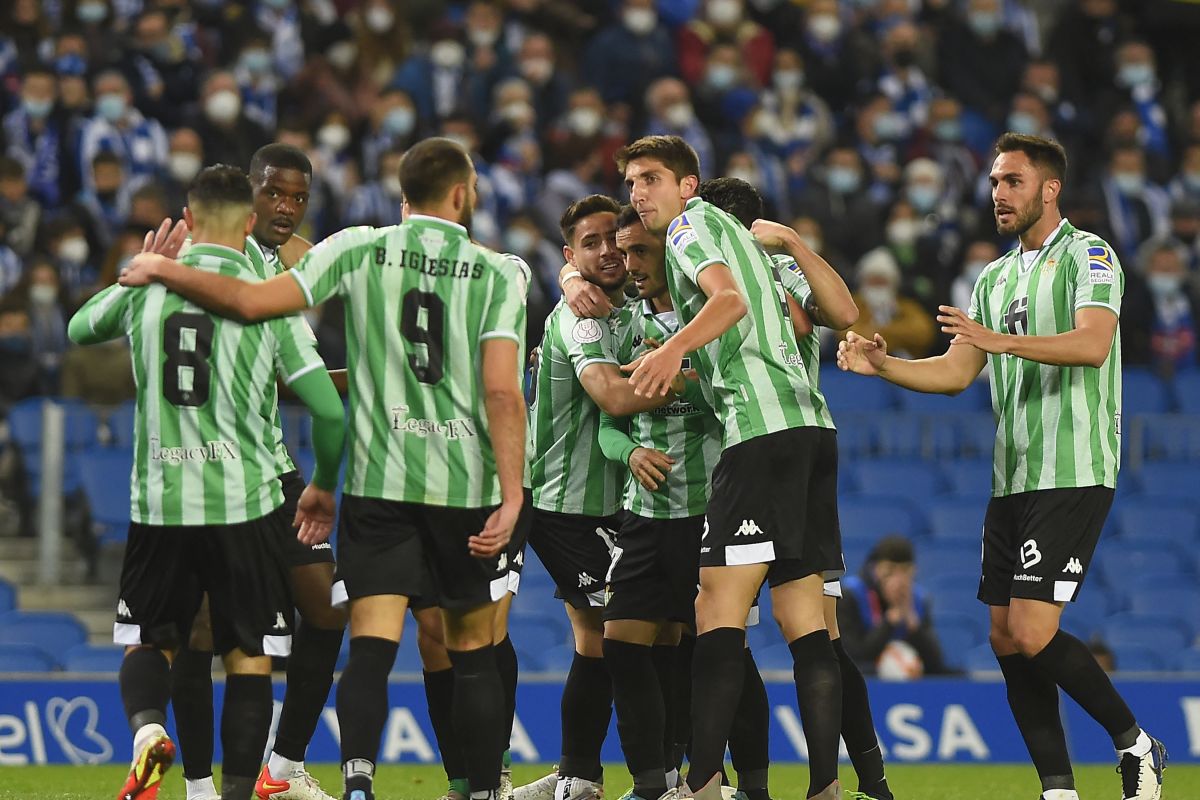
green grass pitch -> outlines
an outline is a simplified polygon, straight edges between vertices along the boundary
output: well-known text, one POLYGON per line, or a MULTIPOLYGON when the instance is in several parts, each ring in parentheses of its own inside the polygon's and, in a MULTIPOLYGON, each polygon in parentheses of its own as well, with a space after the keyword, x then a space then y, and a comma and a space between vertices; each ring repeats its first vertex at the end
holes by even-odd
MULTIPOLYGON (((1040 794, 1032 766, 920 765, 899 765, 888 768, 890 781, 898 800, 1035 800, 1040 794)), ((127 770, 118 766, 86 767, 48 766, 44 767, 0 767, 0 800, 29 800, 47 798, 62 800, 114 800, 127 770)), ((376 784, 379 800, 436 800, 445 790, 444 776, 438 766, 389 765, 382 768, 376 784)), ((1076 767, 1078 789, 1082 800, 1120 797, 1119 776, 1108 766, 1076 767)), ((807 769, 802 765, 773 766, 771 772, 771 795, 778 800, 803 800, 807 783, 807 769)), ((1167 800, 1193 800, 1200 797, 1200 766, 1168 766, 1163 796, 1167 800)), ((621 765, 608 765, 606 797, 615 800, 630 786, 629 776, 621 765)), ((185 794, 182 775, 178 766, 169 773, 159 796, 161 800, 183 800, 185 794)), ((335 765, 313 765, 312 772, 335 797, 340 789, 340 778, 335 765)), ((548 771, 546 767, 517 765, 513 772, 518 785, 538 777, 548 771)), ((857 788, 851 770, 843 767, 842 780, 847 788, 857 788)))

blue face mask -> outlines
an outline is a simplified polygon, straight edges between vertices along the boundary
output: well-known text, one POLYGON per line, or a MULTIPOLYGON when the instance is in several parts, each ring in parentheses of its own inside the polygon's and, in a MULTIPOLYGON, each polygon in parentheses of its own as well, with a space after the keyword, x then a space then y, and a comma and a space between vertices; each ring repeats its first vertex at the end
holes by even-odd
POLYGON ((124 96, 120 94, 110 93, 99 95, 96 101, 95 106, 97 113, 103 118, 111 122, 115 122, 123 117, 126 111, 126 101, 124 96))
POLYGON ((1153 83, 1155 79, 1155 69, 1148 63, 1133 63, 1122 66, 1118 71, 1117 79, 1120 84, 1128 88, 1132 88, 1153 83))
POLYGON ((100 22, 107 18, 108 14, 108 9, 105 3, 101 2, 82 2, 76 8, 76 16, 79 21, 86 24, 91 24, 100 22))
POLYGON ((49 99, 22 98, 22 107, 29 116, 35 119, 44 119, 51 111, 53 107, 53 100, 49 99))
POLYGON ((1039 129, 1037 120, 1033 115, 1026 112, 1014 111, 1007 117, 1007 125, 1009 130, 1015 133, 1026 135, 1036 135, 1039 129))
POLYGON ((962 126, 960 121, 956 119, 950 119, 937 122, 934 127, 933 132, 936 139, 946 142, 956 142, 962 140, 962 126))
POLYGON ((882 140, 891 141, 902 138, 907 130, 907 122, 903 116, 895 112, 887 112, 876 117, 873 124, 875 134, 882 140))
POLYGON ((415 123, 415 114, 412 109, 400 107, 391 110, 385 115, 382 121, 383 128, 390 134, 400 136, 406 136, 412 131, 415 123))
POLYGON ((737 73, 735 68, 726 64, 714 64, 709 69, 707 75, 707 81, 712 88, 719 90, 725 90, 733 86, 737 79, 737 73))
POLYGON ((906 197, 916 210, 922 213, 927 213, 933 210, 937 202, 938 196, 938 192, 936 188, 932 186, 924 184, 914 184, 906 187, 905 192, 906 197))
POLYGON ((840 166, 832 166, 828 168, 826 177, 829 188, 836 192, 844 194, 856 191, 861 186, 861 176, 858 170, 852 168, 840 166))
POLYGON ((241 63, 248 71, 254 74, 259 75, 269 72, 272 64, 272 60, 271 55, 268 51, 260 49, 254 49, 243 52, 241 59, 241 63))
POLYGON ((984 39, 989 39, 993 37, 998 33, 1002 26, 1002 19, 999 14, 991 12, 973 12, 968 15, 967 20, 969 26, 975 34, 984 39))
POLYGON ((1145 186, 1145 178, 1141 173, 1125 172, 1117 172, 1112 175, 1113 181, 1121 193, 1125 195, 1136 195, 1141 193, 1145 186))

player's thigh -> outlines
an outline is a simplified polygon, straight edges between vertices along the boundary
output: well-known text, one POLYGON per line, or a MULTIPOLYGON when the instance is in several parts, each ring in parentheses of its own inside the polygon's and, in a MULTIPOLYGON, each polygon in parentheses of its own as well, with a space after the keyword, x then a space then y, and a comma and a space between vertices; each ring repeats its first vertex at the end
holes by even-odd
POLYGON ((453 652, 462 652, 474 650, 489 646, 493 643, 496 606, 496 600, 485 604, 467 608, 445 608, 441 609, 447 650, 453 652))
POLYGON ((349 600, 349 629, 351 638, 365 636, 385 639, 395 642, 399 642, 403 633, 404 619, 408 604, 408 598, 402 595, 374 594, 349 600))
POLYGON ((116 624, 114 628, 114 643, 130 646, 146 645, 165 650, 176 650, 185 643, 201 602, 203 591, 198 573, 195 548, 203 531, 189 527, 153 526, 130 523, 119 584, 116 624))
POLYGON ((621 521, 615 516, 597 517, 550 512, 535 508, 529 542, 556 585, 555 595, 575 609, 601 608, 605 605, 604 579, 609 568, 621 521))
POLYGON ((745 628, 755 597, 767 575, 768 563, 758 563, 733 566, 700 567, 700 588, 696 601, 696 626, 698 635, 720 627, 745 628))
POLYGON ((837 604, 840 597, 840 582, 832 582, 837 588, 837 594, 830 594, 830 583, 826 582, 824 586, 822 607, 824 624, 831 640, 840 638, 840 631, 837 621, 837 604))
POLYGON ((292 598, 305 623, 321 629, 336 630, 342 629, 346 623, 345 611, 332 605, 332 587, 335 568, 333 561, 312 563, 290 567, 289 576, 292 598))
POLYGON ((280 555, 278 526, 286 524, 281 514, 276 512, 254 520, 236 524, 210 527, 206 541, 208 569, 204 577, 204 586, 208 593, 215 651, 224 655, 238 647, 248 656, 285 656, 290 653, 293 615, 287 572, 280 555))
POLYGON ((603 624, 601 611, 599 607, 576 608, 568 603, 564 603, 573 634, 576 653, 587 657, 598 658, 603 657, 603 624))
MULTIPOLYGON (((643 621, 655 623, 654 629, 667 620, 692 623, 694 619, 694 602, 698 580, 699 541, 703 530, 703 516, 697 516, 680 519, 654 519, 626 513, 622 520, 622 528, 606 577, 605 604, 603 614, 607 631, 620 629, 628 626, 610 627, 612 622, 643 621)), ((631 641, 639 641, 611 635, 607 637, 631 641)), ((633 626, 633 630, 645 631, 645 626, 633 626)))
POLYGON ((412 615, 417 625, 417 639, 418 649, 425 671, 433 672, 449 669, 451 665, 446 648, 443 622, 440 608, 434 606, 418 609, 412 608, 412 615))
MULTIPOLYGON (((515 595, 515 592, 511 587, 510 591, 496 603, 496 608, 494 626, 494 644, 500 644, 508 635, 508 621, 515 595)), ((510 587, 513 586, 510 580, 510 587)))
POLYGON ((232 675, 256 675, 269 676, 271 672, 271 657, 266 655, 250 656, 239 648, 235 648, 223 656, 223 663, 226 673, 232 675))
POLYGON ((1032 657, 1042 650, 1056 634, 1059 628, 1063 608, 1061 602, 1056 602, 1015 597, 1010 600, 1008 619, 1008 626, 1011 638, 1020 653, 1028 657, 1032 657))
MULTIPOLYGON (((431 600, 444 611, 465 612, 481 606, 494 604, 509 592, 507 550, 494 557, 480 558, 471 553, 468 540, 483 528, 494 507, 474 508, 458 508, 418 506, 420 520, 417 527, 421 539, 426 565, 436 585, 436 597, 423 597, 422 600, 431 600)), ((447 645, 458 650, 449 642, 455 636, 447 629, 447 645)), ((489 641, 492 627, 489 622, 489 641)))
POLYGON ((1006 497, 992 498, 988 503, 984 518, 981 549, 981 573, 977 599, 992 607, 1007 607, 1014 588, 1014 576, 1019 563, 1017 559, 1021 548, 1021 520, 1024 498, 1020 495, 1011 495, 1006 497))
POLYGON ((523 491, 524 501, 508 545, 506 549, 508 560, 508 585, 509 597, 501 602, 505 604, 503 627, 507 627, 507 608, 511 606, 511 597, 519 592, 521 577, 525 560, 525 553, 531 531, 534 512, 532 500, 532 491, 527 487, 523 491))
POLYGON ((821 575, 813 574, 787 583, 772 587, 771 591, 773 614, 786 642, 791 642, 798 638, 825 628, 825 597, 823 591, 824 582, 821 575))
POLYGON ((425 554, 419 529, 421 522, 420 509, 414 504, 346 495, 342 499, 338 530, 338 558, 332 590, 333 605, 340 607, 350 602, 378 595, 412 597, 420 596, 426 582, 425 554))

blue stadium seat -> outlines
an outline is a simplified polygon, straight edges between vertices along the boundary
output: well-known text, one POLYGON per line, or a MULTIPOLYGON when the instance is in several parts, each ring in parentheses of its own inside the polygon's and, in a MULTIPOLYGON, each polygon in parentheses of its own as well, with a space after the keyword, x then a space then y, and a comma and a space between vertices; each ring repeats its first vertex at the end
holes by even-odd
POLYGON ((975 639, 977 643, 987 643, 989 624, 986 608, 979 604, 971 603, 960 603, 953 607, 940 610, 935 609, 933 613, 934 627, 939 631, 945 628, 959 628, 970 632, 975 639))
POLYGON ((1000 673, 1000 668, 990 644, 983 644, 970 649, 965 655, 962 666, 970 673, 1000 673))
POLYGON ((843 540, 843 556, 848 574, 854 575, 859 573, 871 548, 871 543, 857 540, 843 540))
POLYGON ((83 644, 71 648, 62 655, 62 667, 67 671, 82 672, 119 672, 124 656, 124 648, 113 645, 95 645, 83 644))
POLYGON ((979 568, 969 571, 953 572, 937 575, 926 575, 917 581, 926 590, 932 601, 935 619, 940 609, 962 608, 966 604, 975 605, 979 584, 979 568))
POLYGON ((929 519, 931 535, 936 539, 969 541, 977 544, 981 541, 985 506, 976 500, 954 500, 939 500, 928 508, 927 513, 929 519))
POLYGON ((873 460, 854 463, 848 471, 854 474, 854 484, 859 494, 867 496, 902 497, 920 502, 940 492, 943 485, 939 470, 933 465, 926 462, 903 460, 873 460))
POLYGON ((295 453, 298 449, 311 447, 311 417, 307 409, 303 406, 291 404, 280 405, 280 421, 285 444, 290 452, 295 453))
MULTIPOLYGON (((40 494, 41 480, 41 464, 40 451, 42 436, 42 411, 47 398, 32 398, 16 404, 9 410, 8 419, 13 439, 19 448, 23 468, 28 480, 29 493, 35 497, 40 494)), ((62 406, 64 413, 64 447, 70 453, 94 446, 98 443, 99 420, 95 412, 78 400, 70 399, 50 398, 62 406)), ((63 461, 63 491, 69 494, 79 490, 80 482, 75 460, 69 457, 63 461)))
POLYGON ((37 672, 46 672, 53 671, 56 667, 55 661, 46 651, 39 647, 21 643, 8 643, 0 642, 0 673, 37 672))
MULTIPOLYGON (((1172 415, 1153 415, 1134 418, 1122 439, 1127 445, 1133 440, 1133 430, 1140 428, 1143 434, 1142 456, 1149 461, 1192 462, 1200 462, 1200 415, 1190 414, 1176 414, 1172 415)), ((1192 399, 1192 402, 1200 402, 1200 399, 1192 399)))
POLYGON ((1200 649, 1192 648, 1183 651, 1177 654, 1171 666, 1175 669, 1186 672, 1200 673, 1200 649))
POLYGON ((129 527, 131 514, 130 497, 130 485, 133 461, 133 450, 110 448, 93 448, 79 454, 76 458, 82 483, 93 525, 97 527, 101 541, 112 542, 124 541, 129 527))
POLYGON ((61 652, 69 648, 87 641, 88 635, 84 626, 74 615, 63 612, 40 612, 11 611, 0 615, 0 643, 26 643, 35 645, 49 652, 61 652))
POLYGON ((1194 634, 1200 625, 1200 589, 1187 589, 1175 587, 1156 589, 1144 589, 1131 593, 1129 610, 1137 614, 1174 620, 1179 624, 1186 627, 1194 634))
POLYGON ((1127 594, 1146 590, 1170 589, 1172 588, 1185 589, 1197 588, 1197 578, 1189 571, 1184 571, 1168 573, 1157 573, 1152 570, 1148 572, 1130 574, 1117 589, 1123 588, 1127 594))
POLYGON ((760 650, 780 643, 781 637, 778 629, 771 619, 760 620, 760 624, 748 627, 746 631, 747 643, 755 654, 760 650))
POLYGON ((1124 367, 1123 372, 1122 413, 1127 417, 1137 414, 1161 414, 1171 410, 1171 398, 1167 387, 1159 377, 1146 368, 1124 367))
POLYGON ((996 424, 991 412, 980 412, 958 418, 956 425, 958 440, 958 458, 968 457, 991 460, 996 436, 996 424))
POLYGON ((522 649, 535 652, 571 643, 573 638, 565 619, 547 615, 531 616, 515 616, 511 618, 509 631, 515 647, 518 642, 522 649))
POLYGON ((881 380, 866 378, 837 370, 822 370, 820 388, 828 403, 831 411, 835 417, 844 412, 875 412, 889 410, 895 407, 895 391, 891 384, 881 380))
POLYGON ((1084 585, 1074 602, 1067 604, 1062 617, 1063 626, 1075 633, 1082 633, 1085 639, 1090 638, 1101 630, 1113 608, 1114 602, 1103 588, 1084 585))
POLYGON ((11 611, 17 607, 17 592, 15 587, 10 583, 2 578, 0 578, 0 613, 11 611))
POLYGON ((1157 615, 1143 615, 1127 613, 1122 613, 1111 616, 1102 627, 1102 639, 1113 647, 1139 647, 1162 654, 1173 654, 1188 647, 1192 644, 1188 633, 1179 626, 1177 622, 1165 619, 1157 615))
POLYGON ((534 671, 549 672, 565 672, 570 669, 575 655, 574 645, 563 645, 536 653, 528 653, 518 649, 519 654, 525 657, 520 663, 524 664, 528 662, 532 664, 534 671))
POLYGON ((876 456, 898 459, 906 458, 915 459, 923 457, 923 446, 922 427, 918 416, 902 412, 882 413, 873 416, 869 423, 876 456))
POLYGON ((1200 370, 1191 370, 1177 375, 1174 384, 1174 392, 1177 408, 1180 413, 1190 415, 1200 415, 1200 370))
POLYGON ((1200 487, 1200 464, 1184 464, 1148 463, 1135 473, 1139 493, 1142 497, 1177 500, 1195 503, 1197 496, 1197 487, 1200 487))
POLYGON ((884 536, 891 534, 914 536, 922 530, 923 524, 910 504, 900 501, 893 501, 870 498, 843 499, 838 510, 843 540, 872 544, 884 536))
POLYGON ((791 671, 793 667, 793 657, 787 645, 782 643, 777 643, 753 651, 755 660, 760 670, 791 671))
POLYGON ((950 493, 965 498, 977 498, 983 508, 990 496, 993 465, 990 457, 977 459, 946 462, 942 464, 945 477, 950 493))
POLYGON ((406 629, 402 638, 392 670, 393 673, 399 672, 404 673, 421 673, 423 669, 419 650, 417 645, 416 624, 406 624, 406 629))
POLYGON ((1164 577, 1176 575, 1193 575, 1191 559, 1183 552, 1176 549, 1165 550, 1160 547, 1141 547, 1131 543, 1118 547, 1111 547, 1099 550, 1093 560, 1090 570, 1097 567, 1107 586, 1116 589, 1126 586, 1130 575, 1150 575, 1160 579, 1164 577))
POLYGON ((120 448, 132 449, 134 445, 134 437, 136 402, 131 400, 122 404, 112 411, 107 421, 110 437, 110 446, 120 448))
POLYGON ((979 570, 981 554, 981 547, 978 540, 956 539, 948 540, 938 538, 919 543, 916 548, 916 559, 918 582, 922 582, 925 577, 949 573, 963 573, 979 570))
POLYGON ((966 390, 956 396, 909 391, 897 391, 900 410, 916 413, 936 415, 981 411, 990 409, 990 388, 986 379, 973 382, 966 390))
POLYGON ((965 669, 966 654, 982 643, 979 637, 974 629, 962 625, 952 624, 943 625, 935 620, 935 629, 942 651, 943 659, 947 666, 956 669, 965 669))
POLYGON ((871 423, 872 412, 853 412, 839 413, 839 409, 832 409, 838 429, 838 440, 839 458, 842 463, 851 462, 857 459, 870 457, 874 453, 873 428, 871 423))
POLYGON ((1174 538, 1180 541, 1194 540, 1200 531, 1200 514, 1195 507, 1186 504, 1128 498, 1115 504, 1113 515, 1115 525, 1123 539, 1134 541, 1162 536, 1174 538))
POLYGON ((1115 668, 1117 672, 1153 672, 1164 671, 1168 665, 1177 656, 1165 656, 1161 653, 1138 646, 1122 646, 1112 646, 1114 656, 1115 668))

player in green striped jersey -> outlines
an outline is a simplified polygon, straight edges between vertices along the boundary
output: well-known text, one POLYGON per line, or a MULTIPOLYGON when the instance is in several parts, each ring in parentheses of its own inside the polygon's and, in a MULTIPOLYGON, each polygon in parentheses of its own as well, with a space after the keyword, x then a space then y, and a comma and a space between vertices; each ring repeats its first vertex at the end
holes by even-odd
MULTIPOLYGON (((328 533, 343 439, 341 404, 306 331, 295 317, 246 326, 210 315, 160 285, 138 290, 114 285, 91 300, 71 320, 70 335, 79 343, 129 335, 138 387, 130 532, 114 638, 130 646, 122 670, 122 689, 135 731, 135 763, 124 790, 127 796, 153 797, 172 748, 161 729, 169 680, 167 659, 182 643, 196 613, 201 591, 208 591, 215 641, 228 670, 225 715, 236 722, 226 733, 222 795, 231 798, 250 798, 271 719, 270 656, 288 654, 290 615, 278 533, 291 522, 278 511, 284 502, 275 461, 278 431, 273 422, 277 403, 275 373, 279 374, 313 410, 318 473, 300 501, 298 516, 309 534, 328 533)), ((217 165, 201 172, 190 190, 186 218, 196 242, 184 259, 187 270, 254 278, 242 249, 252 218, 250 184, 238 169, 217 165)))
POLYGON ((686 353, 693 353, 707 397, 723 423, 724 449, 714 474, 700 559, 701 585, 696 604, 698 638, 693 659, 693 693, 707 702, 694 705, 690 789, 706 799, 718 797, 724 751, 742 681, 746 615, 764 578, 771 583, 775 613, 794 656, 797 692, 810 753, 810 796, 837 797, 837 757, 841 702, 838 664, 821 615, 822 573, 842 567, 836 540, 836 504, 828 501, 830 465, 836 463, 836 436, 822 397, 806 373, 793 330, 779 303, 770 259, 739 221, 696 196, 699 167, 695 151, 679 137, 649 136, 623 148, 616 156, 632 201, 647 229, 667 234, 667 281, 683 326, 665 345, 626 367, 639 393, 658 396, 686 353))
POLYGON ((507 564, 501 560, 521 507, 525 417, 517 350, 525 313, 512 273, 496 254, 470 242, 468 228, 476 198, 476 174, 467 152, 450 140, 433 137, 408 150, 399 173, 412 215, 397 227, 348 229, 320 243, 287 273, 258 284, 189 275, 168 259, 140 255, 122 278, 129 283, 156 279, 221 313, 242 318, 265 318, 295 311, 338 294, 346 301, 351 418, 350 453, 339 535, 339 572, 334 595, 350 601, 351 659, 338 689, 346 794, 371 800, 375 756, 387 714, 382 698, 400 638, 409 596, 435 593, 444 612, 447 644, 455 670, 456 726, 461 732, 472 792, 495 793, 499 784, 503 698, 492 644, 496 602, 507 590, 507 564), (425 561, 432 563, 437 587, 425 586, 425 561))
POLYGON ((991 642, 1006 680, 1010 705, 1048 796, 1073 800, 1076 796, 1059 712, 1057 684, 1107 729, 1119 754, 1124 798, 1159 798, 1165 750, 1138 727, 1133 715, 1083 642, 1059 628, 1064 604, 1076 598, 1113 498, 1120 450, 1120 351, 1118 325, 1124 277, 1114 251, 1101 238, 1073 227, 1061 214, 1058 203, 1067 167, 1065 150, 1056 142, 1007 132, 997 141, 990 177, 998 233, 1018 237, 1021 245, 990 264, 977 280, 969 311, 941 305, 938 320, 954 339, 945 355, 911 362, 889 357, 881 335, 869 340, 852 334, 839 347, 838 362, 842 369, 877 376, 914 391, 955 394, 966 388, 990 361, 993 409, 998 421, 992 492, 984 523, 982 574, 978 597, 990 607, 991 642))

